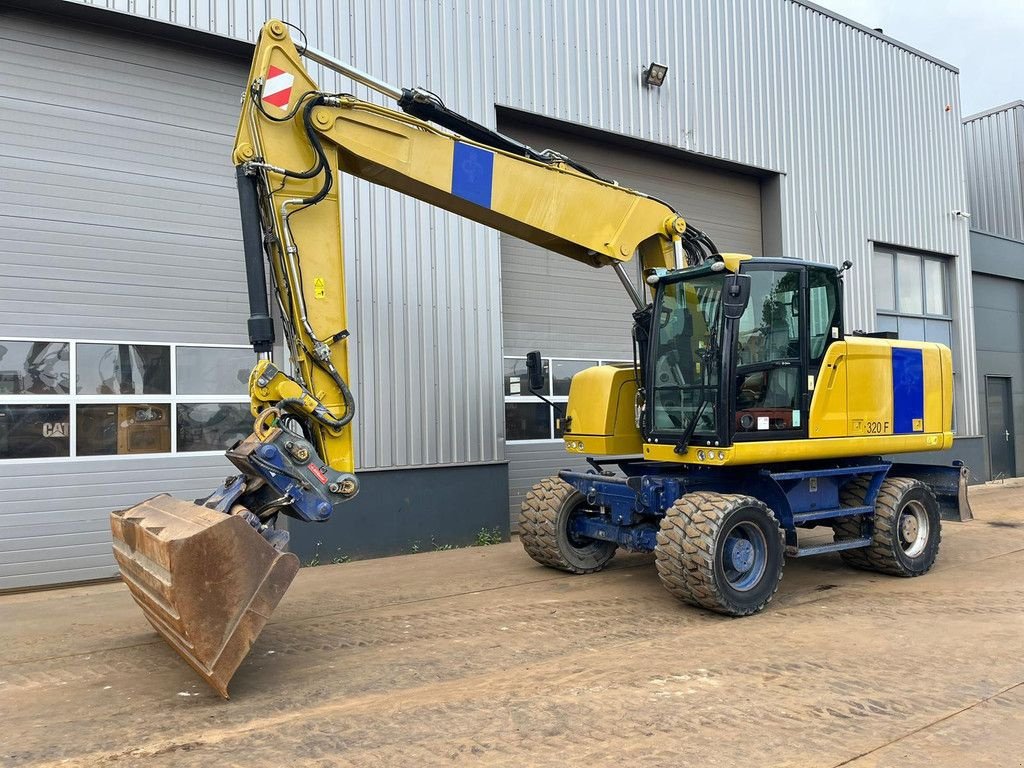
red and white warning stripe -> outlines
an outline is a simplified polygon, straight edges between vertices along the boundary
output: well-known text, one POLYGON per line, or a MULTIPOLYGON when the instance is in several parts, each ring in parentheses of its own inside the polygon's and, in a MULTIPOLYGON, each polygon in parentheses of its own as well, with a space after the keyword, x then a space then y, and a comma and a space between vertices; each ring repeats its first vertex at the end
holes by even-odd
POLYGON ((263 88, 262 101, 284 110, 288 108, 294 78, 292 74, 271 65, 267 71, 266 81, 263 88))

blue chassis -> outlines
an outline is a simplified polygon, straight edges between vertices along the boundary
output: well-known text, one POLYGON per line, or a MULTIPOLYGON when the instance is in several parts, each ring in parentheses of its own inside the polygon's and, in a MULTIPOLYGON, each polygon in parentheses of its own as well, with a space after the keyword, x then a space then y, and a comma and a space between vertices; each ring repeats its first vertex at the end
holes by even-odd
POLYGON ((759 499, 772 509, 784 530, 787 554, 795 557, 869 545, 871 538, 871 525, 878 490, 887 475, 915 477, 928 484, 935 494, 944 517, 952 517, 961 474, 960 461, 950 466, 899 464, 877 458, 811 463, 722 467, 652 462, 630 457, 588 460, 593 469, 583 472, 564 470, 558 476, 583 493, 589 507, 600 512, 572 515, 568 532, 575 541, 590 539, 613 542, 632 551, 654 551, 660 520, 677 499, 686 494, 701 491, 749 495, 759 499), (834 517, 861 516, 863 521, 861 538, 813 547, 800 548, 796 529, 826 523, 834 517), (863 507, 841 507, 840 488, 860 475, 870 479, 863 507))

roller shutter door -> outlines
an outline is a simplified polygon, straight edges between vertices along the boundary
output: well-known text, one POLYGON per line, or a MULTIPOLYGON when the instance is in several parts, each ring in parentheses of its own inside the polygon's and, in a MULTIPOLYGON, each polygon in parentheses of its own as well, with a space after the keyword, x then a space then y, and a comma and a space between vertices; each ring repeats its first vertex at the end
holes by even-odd
MULTIPOLYGON (((234 57, 94 25, 6 9, 0 12, 0 217, 5 243, 0 258, 0 338, 77 340, 163 344, 244 344, 247 309, 230 150, 248 63, 234 57)), ((108 512, 164 491, 191 498, 208 493, 231 469, 222 457, 198 454, 63 459, 0 460, 0 590, 109 577, 117 573, 110 552, 108 512)), ((8 387, 0 380, 0 405, 16 403, 26 389, 13 370, 8 387)), ((52 437, 67 427, 65 415, 43 425, 52 437)), ((12 368, 13 350, 0 369, 12 368)))

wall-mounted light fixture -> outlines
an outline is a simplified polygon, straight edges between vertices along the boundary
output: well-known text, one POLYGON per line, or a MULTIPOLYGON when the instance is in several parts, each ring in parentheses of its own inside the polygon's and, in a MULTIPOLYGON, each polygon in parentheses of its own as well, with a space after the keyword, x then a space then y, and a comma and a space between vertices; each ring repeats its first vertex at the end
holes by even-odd
POLYGON ((643 72, 642 80, 644 85, 650 87, 658 87, 662 86, 667 75, 668 70, 668 66, 652 62, 643 72))

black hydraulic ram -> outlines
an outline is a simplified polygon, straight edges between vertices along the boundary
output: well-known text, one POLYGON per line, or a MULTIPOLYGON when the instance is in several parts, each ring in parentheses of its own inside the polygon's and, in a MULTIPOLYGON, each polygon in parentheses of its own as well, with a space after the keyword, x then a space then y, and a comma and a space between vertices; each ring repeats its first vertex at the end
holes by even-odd
POLYGON ((249 340, 257 354, 271 353, 275 340, 274 324, 270 315, 265 264, 262 242, 257 176, 247 174, 242 164, 236 167, 236 180, 239 198, 245 264, 250 312, 248 323, 249 340))

